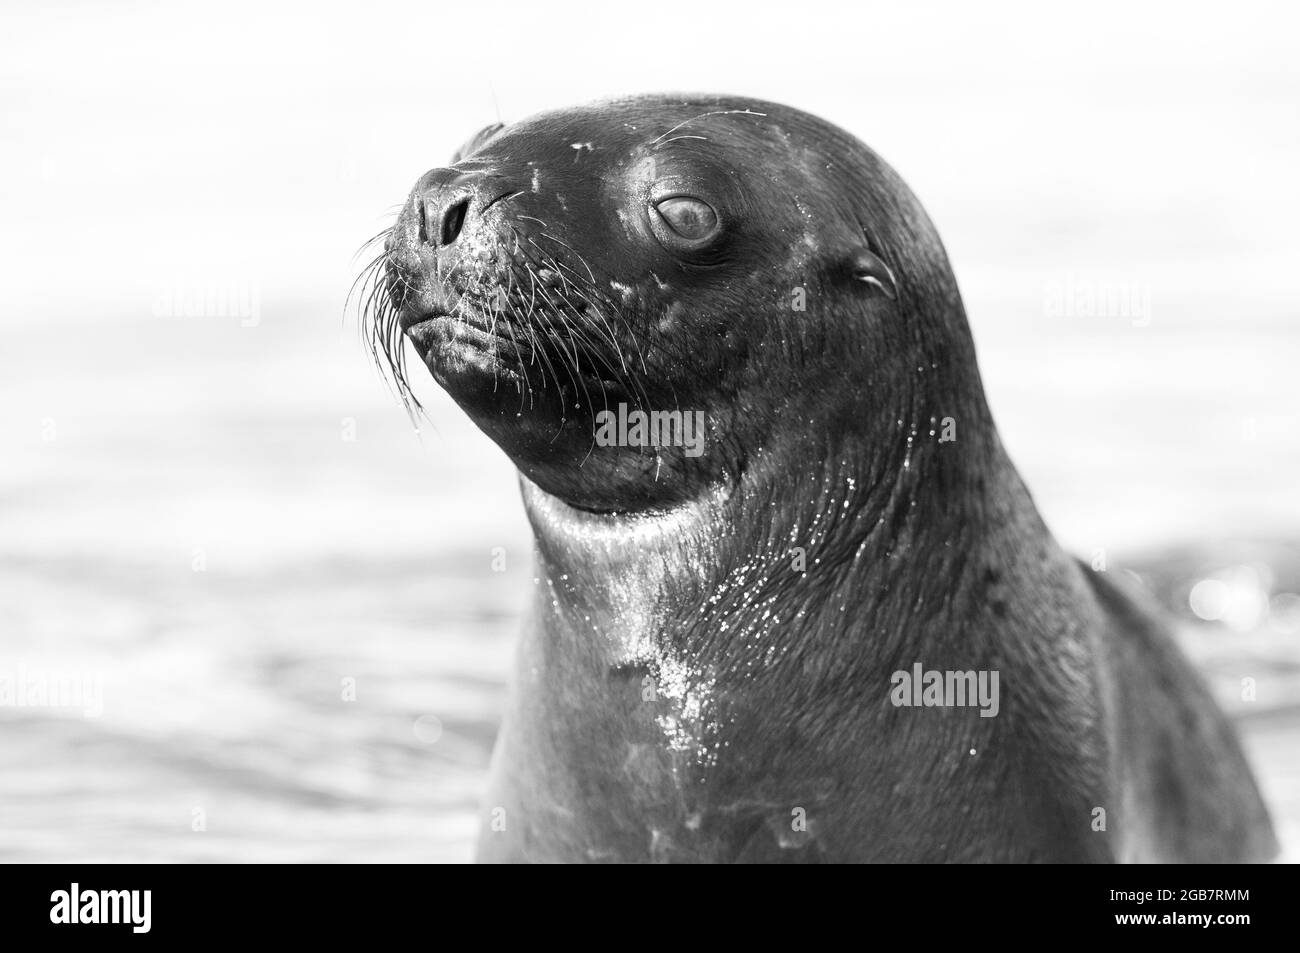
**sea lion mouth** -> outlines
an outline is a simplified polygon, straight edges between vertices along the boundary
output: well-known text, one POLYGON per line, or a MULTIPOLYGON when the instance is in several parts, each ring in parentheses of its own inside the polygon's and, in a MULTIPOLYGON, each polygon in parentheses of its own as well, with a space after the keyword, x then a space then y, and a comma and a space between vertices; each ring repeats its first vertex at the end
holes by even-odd
POLYGON ((524 380, 524 368, 535 353, 522 331, 503 318, 486 320, 472 312, 462 314, 441 310, 399 317, 404 334, 409 338, 435 378, 442 378, 448 371, 481 369, 518 382, 524 380))
POLYGON ((504 315, 484 315, 471 310, 460 312, 450 309, 441 308, 427 311, 401 313, 398 320, 403 332, 422 355, 436 349, 456 342, 466 346, 494 352, 504 345, 514 345, 516 356, 521 348, 525 357, 532 350, 526 340, 522 341, 523 329, 504 315))
MULTIPOLYGON (((438 274, 437 270, 397 281, 398 294, 389 296, 398 340, 407 339, 435 381, 465 406, 517 420, 522 412, 557 434, 578 427, 592 443, 597 413, 624 405, 648 407, 654 379, 641 361, 632 369, 638 345, 627 334, 627 316, 589 280, 581 282, 575 273, 553 256, 506 255, 506 247, 497 245, 495 260, 483 266, 477 262, 438 274)), ((390 370, 401 373, 401 364, 389 361, 390 370)))

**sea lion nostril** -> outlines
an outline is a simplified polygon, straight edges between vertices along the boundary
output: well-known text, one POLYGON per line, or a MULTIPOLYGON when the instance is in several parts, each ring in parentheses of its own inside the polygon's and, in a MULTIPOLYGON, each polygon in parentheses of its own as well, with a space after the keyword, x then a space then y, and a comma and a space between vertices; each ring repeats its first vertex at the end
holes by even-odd
POLYGON ((443 214, 439 243, 443 246, 447 246, 455 242, 461 231, 467 214, 470 202, 470 198, 464 198, 450 205, 443 214))

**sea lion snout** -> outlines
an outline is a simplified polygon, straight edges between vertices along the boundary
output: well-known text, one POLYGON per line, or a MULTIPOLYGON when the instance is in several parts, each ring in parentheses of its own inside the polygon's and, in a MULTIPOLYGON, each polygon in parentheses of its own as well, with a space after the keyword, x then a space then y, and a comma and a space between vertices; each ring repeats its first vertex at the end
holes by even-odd
MULTIPOLYGON (((532 238, 533 225, 518 207, 505 212, 504 205, 523 191, 512 184, 509 177, 494 170, 453 166, 432 169, 418 179, 389 234, 385 249, 387 267, 391 270, 398 324, 404 334, 428 319, 455 315, 462 324, 506 330, 506 291, 515 288, 519 246, 532 238), (491 320, 478 319, 486 311, 494 313, 491 320)), ((419 348, 422 338, 412 337, 419 348)))

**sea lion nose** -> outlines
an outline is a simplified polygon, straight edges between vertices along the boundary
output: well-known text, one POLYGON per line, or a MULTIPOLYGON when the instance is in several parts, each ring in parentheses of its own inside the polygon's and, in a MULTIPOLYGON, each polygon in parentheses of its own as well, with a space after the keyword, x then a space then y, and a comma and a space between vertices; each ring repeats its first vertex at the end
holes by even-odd
POLYGON ((497 203, 520 194, 520 190, 512 187, 509 179, 495 171, 481 170, 464 171, 454 168, 439 168, 426 173, 417 184, 413 197, 419 244, 437 250, 453 245, 460 236, 471 216, 481 216, 497 203))
POLYGON ((444 247, 452 245, 461 233, 473 199, 472 191, 462 189, 436 188, 422 195, 419 202, 419 239, 422 244, 444 247))
POLYGON ((417 183, 413 195, 415 212, 418 219, 418 240, 420 244, 440 248, 453 244, 461 233, 476 193, 482 184, 483 173, 467 172, 451 167, 434 168, 423 175, 417 183))

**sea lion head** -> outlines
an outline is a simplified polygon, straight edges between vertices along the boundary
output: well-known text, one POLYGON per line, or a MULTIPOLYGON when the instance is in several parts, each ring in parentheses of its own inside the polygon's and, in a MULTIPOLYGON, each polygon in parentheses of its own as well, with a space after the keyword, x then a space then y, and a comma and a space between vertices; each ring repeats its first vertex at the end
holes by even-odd
POLYGON ((868 455, 978 400, 978 380, 956 286, 936 233, 910 190, 876 154, 840 129, 806 113, 769 103, 715 96, 642 96, 541 114, 513 124, 489 126, 459 149, 451 164, 421 175, 384 242, 368 324, 377 355, 389 358, 405 396, 401 338, 407 337, 435 379, 538 487, 577 508, 601 512, 638 512, 669 508, 711 489, 727 492, 772 452, 820 457, 848 451, 868 455))

